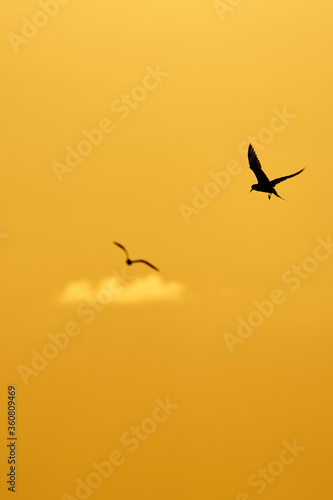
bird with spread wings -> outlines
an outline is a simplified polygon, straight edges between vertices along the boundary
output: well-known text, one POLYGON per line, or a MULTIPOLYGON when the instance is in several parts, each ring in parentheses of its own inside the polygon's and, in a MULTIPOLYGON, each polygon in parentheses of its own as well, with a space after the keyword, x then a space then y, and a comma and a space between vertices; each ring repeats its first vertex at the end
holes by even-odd
POLYGON ((275 191, 275 185, 287 179, 295 176, 300 174, 304 169, 304 168, 293 174, 281 177, 275 179, 270 181, 269 179, 262 169, 260 162, 251 144, 249 144, 248 151, 248 159, 250 167, 257 179, 258 183, 251 186, 250 192, 254 190, 268 193, 268 198, 270 199, 272 194, 282 199, 284 199, 275 191))
POLYGON ((147 261, 142 259, 131 260, 129 257, 129 255, 126 248, 121 244, 117 242, 114 242, 114 244, 121 248, 125 253, 126 257, 126 263, 129 265, 131 265, 135 263, 143 263, 149 266, 155 270, 158 271, 160 270, 154 266, 154 265, 147 261))

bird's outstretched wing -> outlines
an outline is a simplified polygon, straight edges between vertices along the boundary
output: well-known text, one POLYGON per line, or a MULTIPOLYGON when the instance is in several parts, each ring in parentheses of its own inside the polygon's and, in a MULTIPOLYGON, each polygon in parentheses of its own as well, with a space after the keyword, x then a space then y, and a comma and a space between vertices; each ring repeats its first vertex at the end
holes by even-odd
POLYGON ((291 178, 295 176, 300 174, 304 169, 305 167, 304 168, 297 172, 293 174, 275 179, 270 182, 271 187, 272 186, 274 186, 279 183, 289 178, 291 178))
POLYGON ((117 242, 112 242, 119 247, 125 252, 127 259, 129 259, 129 256, 127 251, 125 247, 119 243, 117 242))
POLYGON ((138 259, 137 260, 133 260, 132 263, 143 263, 149 266, 155 270, 158 271, 160 270, 153 265, 147 261, 146 260, 138 259))
POLYGON ((250 168, 254 173, 256 177, 259 184, 262 183, 268 183, 269 181, 268 177, 267 176, 263 171, 259 160, 251 144, 249 144, 248 153, 248 159, 250 167, 250 168))

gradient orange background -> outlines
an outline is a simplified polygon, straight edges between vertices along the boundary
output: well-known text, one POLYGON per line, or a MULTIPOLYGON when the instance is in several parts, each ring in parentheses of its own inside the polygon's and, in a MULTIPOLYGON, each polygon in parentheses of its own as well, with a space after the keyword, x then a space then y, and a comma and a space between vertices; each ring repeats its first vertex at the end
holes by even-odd
POLYGON ((1 311, 1 497, 7 498, 7 386, 14 383, 17 393, 17 499, 76 499, 77 477, 84 481, 95 470, 92 464, 106 461, 116 449, 125 460, 86 497, 91 499, 212 500, 308 500, 331 497, 332 403, 332 282, 333 256, 329 251, 317 253, 318 237, 327 242, 332 234, 332 25, 333 7, 330 2, 308 3, 278 0, 141 2, 72 1, 48 5, 52 15, 40 15, 42 1, 7 2, 1 24, 2 88, 2 153, 0 217, 1 311), (96 129, 105 118, 112 121, 114 129, 70 172, 64 172, 61 183, 54 170, 54 162, 66 164, 66 147, 75 148, 85 137, 81 131, 96 129), (248 166, 245 150, 251 140, 266 173, 272 178, 296 172, 307 165, 304 173, 277 186, 277 191, 287 202, 248 190, 255 179, 248 166), (53 335, 74 320, 81 331, 41 369, 24 380, 18 367, 32 367, 33 350, 41 353, 53 335), (98 294, 105 282, 124 270, 132 276, 115 299, 92 316, 79 316, 76 309, 86 295, 98 294), (253 303, 268 300, 277 288, 285 300, 230 352, 224 334, 237 335, 237 325, 258 309, 253 303), (279 470, 278 459, 286 441, 306 448, 269 483, 261 494, 247 480, 261 469, 279 470), (238 172, 199 209, 193 206, 195 193, 209 190, 210 172, 224 172, 233 161, 238 172), (162 270, 160 274, 142 265, 124 269, 124 256, 113 240, 126 244, 133 258, 146 258, 162 270), (132 452, 122 436, 140 424, 153 431, 132 452), (177 408, 153 428, 152 414, 161 420, 165 414, 156 407, 168 398, 177 408), (138 86, 155 84, 146 72, 159 67, 164 76, 146 95, 138 86), (137 95, 136 107, 116 112, 123 94, 137 95), (279 132, 270 128, 277 110, 292 115, 288 123, 278 122, 279 132), (18 39, 27 20, 42 24, 24 40, 18 39), (186 205, 197 211, 186 221, 180 207, 186 205), (299 266, 308 277, 295 279, 294 266, 299 266))

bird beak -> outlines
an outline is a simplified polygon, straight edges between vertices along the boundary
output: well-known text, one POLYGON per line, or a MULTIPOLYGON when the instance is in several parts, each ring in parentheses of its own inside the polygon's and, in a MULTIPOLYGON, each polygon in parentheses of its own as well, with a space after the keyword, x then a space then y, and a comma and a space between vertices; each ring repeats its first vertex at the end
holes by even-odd
POLYGON ((252 189, 252 187, 250 191, 251 193, 252 189))

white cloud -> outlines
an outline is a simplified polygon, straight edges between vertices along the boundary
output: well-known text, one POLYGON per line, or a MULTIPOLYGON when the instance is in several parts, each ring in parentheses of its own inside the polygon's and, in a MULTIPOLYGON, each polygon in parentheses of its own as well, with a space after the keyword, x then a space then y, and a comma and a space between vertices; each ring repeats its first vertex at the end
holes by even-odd
POLYGON ((148 302, 167 301, 171 301, 178 300, 182 296, 185 286, 178 282, 165 282, 158 276, 149 276, 149 277, 138 279, 133 282, 124 289, 124 291, 116 296, 116 302, 125 304, 132 303, 148 302))
POLYGON ((58 301, 68 304, 69 303, 76 303, 86 299, 89 296, 94 294, 91 283, 87 280, 80 280, 78 281, 72 281, 68 283, 58 298, 58 301))
POLYGON ((126 284, 113 277, 103 280, 95 285, 89 280, 70 281, 58 297, 58 301, 65 304, 75 304, 86 300, 90 297, 99 300, 103 305, 107 302, 118 304, 133 304, 155 302, 175 301, 181 299, 185 289, 185 285, 179 282, 166 282, 159 276, 148 276, 144 278, 138 278, 126 284))

